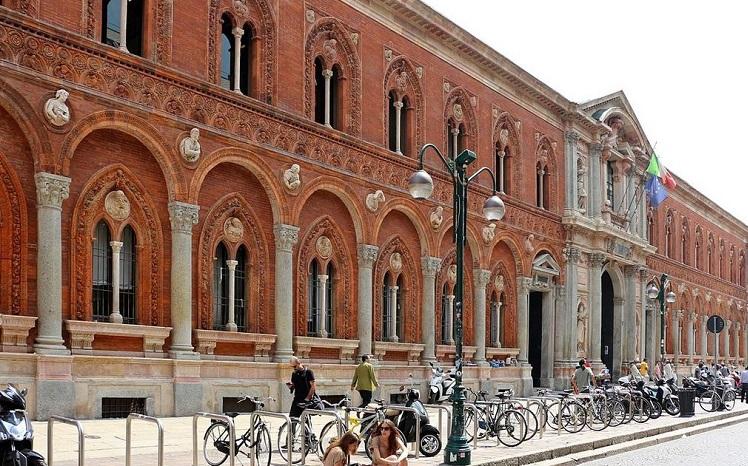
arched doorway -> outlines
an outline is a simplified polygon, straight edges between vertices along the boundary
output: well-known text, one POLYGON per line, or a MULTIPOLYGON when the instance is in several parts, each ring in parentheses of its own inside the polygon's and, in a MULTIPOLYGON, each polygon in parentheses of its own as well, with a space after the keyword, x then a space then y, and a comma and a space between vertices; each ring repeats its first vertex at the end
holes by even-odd
POLYGON ((601 292, 602 296, 601 301, 601 358, 606 367, 612 371, 615 369, 613 364, 615 348, 614 341, 615 324, 614 313, 614 295, 615 297, 613 282, 608 272, 604 271, 601 277, 601 292))
POLYGON ((532 368, 531 372, 533 381, 533 386, 537 387, 541 386, 541 368, 543 367, 542 360, 542 350, 544 346, 543 335, 543 307, 544 293, 537 291, 531 291, 529 298, 529 324, 528 335, 530 344, 528 350, 528 361, 532 368))

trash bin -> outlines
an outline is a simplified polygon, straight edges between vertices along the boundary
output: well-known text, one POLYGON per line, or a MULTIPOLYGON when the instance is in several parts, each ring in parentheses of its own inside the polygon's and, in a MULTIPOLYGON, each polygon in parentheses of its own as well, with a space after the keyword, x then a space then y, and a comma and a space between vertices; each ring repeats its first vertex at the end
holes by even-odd
POLYGON ((691 388, 683 388, 678 391, 678 397, 680 408, 680 417, 691 417, 695 415, 695 396, 696 390, 691 388))

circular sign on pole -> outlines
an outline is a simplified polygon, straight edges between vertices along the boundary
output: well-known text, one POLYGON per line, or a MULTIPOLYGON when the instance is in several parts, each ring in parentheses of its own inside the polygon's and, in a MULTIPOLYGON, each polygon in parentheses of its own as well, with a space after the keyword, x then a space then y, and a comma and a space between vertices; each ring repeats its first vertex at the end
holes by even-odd
POLYGON ((712 315, 714 316, 710 316, 707 322, 707 328, 709 332, 714 333, 720 333, 724 329, 725 323, 723 318, 717 315, 712 315))

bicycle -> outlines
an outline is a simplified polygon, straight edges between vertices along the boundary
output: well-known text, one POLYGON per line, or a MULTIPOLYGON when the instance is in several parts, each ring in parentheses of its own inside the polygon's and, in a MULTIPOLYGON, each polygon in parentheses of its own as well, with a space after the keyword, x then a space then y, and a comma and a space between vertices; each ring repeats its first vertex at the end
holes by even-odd
MULTIPOLYGON (((299 464, 306 460, 300 455, 303 449, 306 456, 311 452, 315 452, 321 462, 324 455, 324 449, 328 445, 324 445, 314 433, 311 417, 306 416, 303 429, 299 429, 299 418, 291 418, 292 440, 291 448, 293 452, 294 459, 293 464, 299 464)), ((287 435, 288 423, 284 422, 281 426, 278 432, 278 450, 281 457, 284 461, 288 461, 288 454, 287 435)), ((332 409, 336 410, 350 403, 350 399, 346 396, 340 402, 333 404, 323 400, 320 401, 324 409, 332 409)), ((304 403, 302 407, 309 407, 312 403, 304 403)), ((337 435, 337 426, 335 432, 337 435)))
POLYGON ((612 411, 605 394, 604 390, 592 388, 588 394, 580 394, 575 399, 582 404, 585 409, 586 424, 589 429, 595 431, 602 431, 610 425, 612 415, 612 411))
MULTIPOLYGON (((477 430, 478 439, 485 439, 489 437, 496 437, 501 444, 510 447, 515 447, 522 443, 528 437, 528 424, 522 412, 515 410, 509 400, 512 391, 502 393, 497 400, 485 401, 478 400, 479 396, 485 400, 487 393, 482 390, 477 394, 468 388, 469 393, 472 393, 475 399, 475 411, 467 410, 465 416, 465 428, 469 443, 474 439, 472 432, 477 430), (477 429, 468 427, 477 422, 477 429), (488 403, 485 408, 476 403, 488 403)), ((537 417, 534 422, 537 423, 537 417)))
MULTIPOLYGON (((249 427, 239 438, 235 439, 235 456, 244 455, 249 458, 254 447, 256 463, 261 466, 269 466, 271 459, 271 443, 269 429, 267 423, 259 417, 255 417, 253 429, 249 427), (255 437, 251 438, 252 429, 255 437)), ((230 439, 228 426, 225 422, 213 420, 204 435, 204 444, 203 448, 204 458, 210 466, 218 466, 224 463, 230 454, 230 439)), ((273 397, 262 398, 244 396, 238 400, 238 403, 251 402, 250 413, 264 407, 264 401, 275 401, 273 397)), ((223 413, 231 418, 235 418, 241 413, 233 412, 223 413)))

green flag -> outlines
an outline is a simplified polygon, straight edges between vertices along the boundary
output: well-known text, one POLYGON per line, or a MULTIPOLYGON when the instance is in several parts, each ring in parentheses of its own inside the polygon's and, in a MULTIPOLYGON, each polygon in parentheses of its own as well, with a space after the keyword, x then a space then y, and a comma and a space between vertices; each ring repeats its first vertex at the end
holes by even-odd
POLYGON ((659 161, 655 153, 653 153, 650 159, 650 161, 647 169, 646 172, 654 176, 659 177, 661 173, 659 161))

